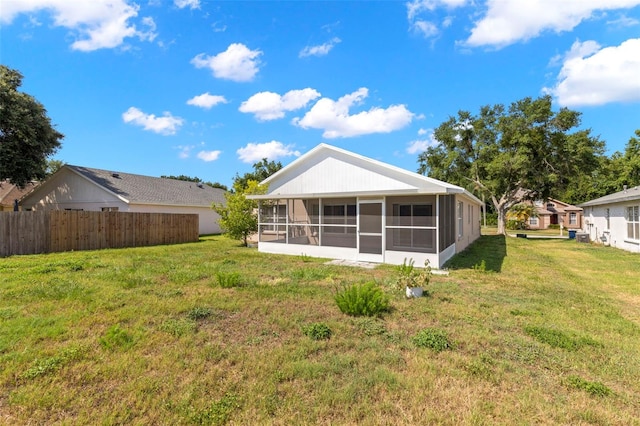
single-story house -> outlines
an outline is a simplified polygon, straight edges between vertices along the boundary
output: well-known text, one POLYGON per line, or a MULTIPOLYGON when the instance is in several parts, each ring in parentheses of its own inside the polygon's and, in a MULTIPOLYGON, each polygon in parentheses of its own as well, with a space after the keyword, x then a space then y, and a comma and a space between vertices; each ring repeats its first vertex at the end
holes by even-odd
POLYGON ((583 209, 555 199, 549 198, 546 202, 539 200, 534 201, 533 204, 537 213, 537 217, 533 216, 528 219, 527 223, 528 229, 548 229, 550 225, 561 225, 565 228, 573 230, 577 230, 582 229, 583 209))
POLYGON ((379 263, 400 264, 413 258, 416 266, 422 266, 427 259, 432 267, 439 268, 455 254, 463 250, 480 236, 480 214, 482 202, 465 189, 325 144, 321 144, 263 181, 268 187, 267 194, 248 196, 259 201, 258 250, 263 252, 310 256, 379 263))
POLYGON ((162 213, 187 213, 199 215, 199 234, 220 234, 219 215, 211 209, 212 203, 225 204, 224 190, 199 183, 172 179, 145 176, 70 165, 65 165, 19 202, 24 210, 72 210, 162 213))
POLYGON ((640 252, 640 186, 626 188, 622 191, 605 196, 580 204, 584 211, 585 217, 583 231, 589 234, 590 240, 633 252, 640 252))
POLYGON ((0 211, 14 211, 19 208, 18 201, 24 196, 33 190, 37 186, 37 182, 29 182, 24 188, 20 188, 6 180, 4 181, 0 181, 0 211))

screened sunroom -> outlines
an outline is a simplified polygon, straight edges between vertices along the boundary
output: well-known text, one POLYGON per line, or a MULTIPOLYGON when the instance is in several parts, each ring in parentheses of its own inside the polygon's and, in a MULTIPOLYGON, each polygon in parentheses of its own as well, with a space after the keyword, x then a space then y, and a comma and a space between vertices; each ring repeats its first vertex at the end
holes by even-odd
POLYGON ((451 256, 479 236, 480 201, 464 189, 397 168, 326 145, 321 145, 264 181, 269 185, 269 193, 250 197, 259 201, 259 215, 258 246, 260 251, 383 263, 401 264, 406 259, 413 259, 416 265, 422 265, 426 259, 435 267, 439 267, 451 256), (309 194, 303 194, 303 188, 308 188, 309 194))

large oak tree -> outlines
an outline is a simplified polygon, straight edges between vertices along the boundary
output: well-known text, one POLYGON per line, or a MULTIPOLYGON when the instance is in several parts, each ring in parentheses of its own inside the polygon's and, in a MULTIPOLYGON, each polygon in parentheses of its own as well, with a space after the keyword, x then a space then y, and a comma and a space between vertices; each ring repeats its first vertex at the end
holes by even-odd
POLYGON ((498 232, 504 235, 507 210, 525 199, 545 199, 564 190, 573 176, 579 173, 590 173, 598 168, 604 151, 604 143, 590 134, 590 130, 575 130, 580 124, 580 113, 564 108, 554 113, 550 96, 544 96, 537 99, 527 98, 514 102, 507 109, 503 105, 485 106, 475 115, 467 111, 460 111, 443 123, 433 133, 439 144, 429 148, 418 157, 419 172, 434 178, 463 186, 478 196, 490 200, 498 216, 498 232))
POLYGON ((33 97, 18 90, 22 83, 23 76, 19 72, 0 64, 0 181, 7 179, 12 183, 22 188, 32 180, 40 180, 46 178, 48 165, 47 158, 56 152, 61 144, 61 140, 64 136, 53 127, 43 105, 33 97))

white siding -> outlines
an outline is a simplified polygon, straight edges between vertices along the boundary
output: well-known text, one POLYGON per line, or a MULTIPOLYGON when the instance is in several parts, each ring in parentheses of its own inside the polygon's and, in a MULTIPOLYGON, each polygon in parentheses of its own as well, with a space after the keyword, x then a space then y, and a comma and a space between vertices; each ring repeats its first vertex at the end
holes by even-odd
POLYGON ((633 202, 628 202, 588 207, 584 208, 585 218, 584 231, 588 233, 591 241, 593 241, 632 252, 640 252, 640 243, 631 241, 627 237, 627 230, 626 209, 630 206, 636 206, 640 204, 640 200, 633 202), (609 209, 609 227, 607 227, 606 214, 606 209, 609 209))

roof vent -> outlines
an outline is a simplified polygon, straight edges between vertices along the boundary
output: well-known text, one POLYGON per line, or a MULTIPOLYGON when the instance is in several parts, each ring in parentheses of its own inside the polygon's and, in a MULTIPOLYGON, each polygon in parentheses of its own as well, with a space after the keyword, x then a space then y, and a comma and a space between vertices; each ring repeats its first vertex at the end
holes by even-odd
POLYGON ((117 173, 112 173, 112 177, 116 178, 120 178, 120 175, 117 173))

